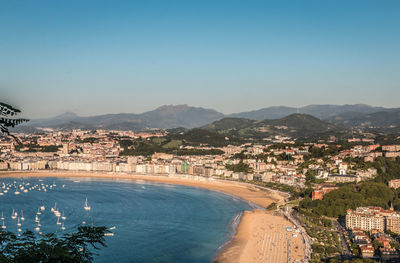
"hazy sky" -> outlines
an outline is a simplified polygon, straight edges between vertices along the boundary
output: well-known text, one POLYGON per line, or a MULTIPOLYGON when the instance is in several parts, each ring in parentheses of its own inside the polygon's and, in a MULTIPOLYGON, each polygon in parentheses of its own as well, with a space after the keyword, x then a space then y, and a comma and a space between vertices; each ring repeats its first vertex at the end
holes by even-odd
POLYGON ((117 1, 83 0, 53 1, 18 1, 0 0, 0 100, 19 107, 30 117, 49 117, 71 110, 81 115, 126 112, 143 112, 165 104, 185 104, 217 109, 225 114, 278 105, 299 106, 310 104, 347 104, 360 103, 393 107, 400 107, 400 1, 353 0, 333 1, 282 1, 187 0, 183 1, 117 1))

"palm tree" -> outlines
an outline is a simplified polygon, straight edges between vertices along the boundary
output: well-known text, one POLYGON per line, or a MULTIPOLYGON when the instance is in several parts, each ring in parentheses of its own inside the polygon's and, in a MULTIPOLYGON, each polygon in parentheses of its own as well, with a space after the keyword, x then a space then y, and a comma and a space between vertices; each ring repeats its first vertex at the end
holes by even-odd
POLYGON ((20 142, 17 137, 11 134, 10 133, 8 129, 10 127, 14 127, 17 125, 21 124, 21 123, 29 121, 28 119, 19 118, 15 118, 15 116, 19 114, 21 111, 5 103, 0 102, 0 131, 5 134, 13 138, 20 144, 20 142))

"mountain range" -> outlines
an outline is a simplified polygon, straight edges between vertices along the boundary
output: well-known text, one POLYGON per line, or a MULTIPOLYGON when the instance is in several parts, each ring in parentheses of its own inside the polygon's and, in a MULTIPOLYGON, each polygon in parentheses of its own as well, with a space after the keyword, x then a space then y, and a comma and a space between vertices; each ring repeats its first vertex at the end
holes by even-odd
POLYGON ((300 129, 327 131, 331 129, 336 129, 336 125, 351 127, 372 128, 370 127, 389 128, 400 127, 400 108, 391 108, 375 107, 363 104, 347 105, 310 105, 299 108, 281 106, 277 107, 270 107, 257 110, 226 115, 215 110, 189 106, 185 105, 165 105, 153 110, 139 114, 131 113, 109 114, 85 117, 81 117, 70 111, 50 119, 34 119, 24 125, 25 130, 28 127, 45 127, 65 129, 93 129, 126 130, 165 129, 171 129, 179 127, 190 129, 200 127, 211 130, 216 129, 226 130, 230 127, 238 131, 251 127, 255 130, 269 129, 273 133, 278 131, 273 127, 285 126, 290 127, 294 119, 296 123, 293 133, 300 128, 298 124, 303 122, 304 126, 300 129))
POLYGON ((140 114, 129 113, 109 114, 86 117, 81 117, 75 114, 76 113, 67 112, 53 118, 45 119, 33 119, 28 124, 29 126, 40 127, 62 128, 77 129, 75 128, 118 130, 141 130, 149 128, 162 129, 169 129, 179 127, 192 128, 201 126, 222 118, 225 116, 223 114, 211 109, 206 109, 199 107, 191 107, 187 105, 164 105, 154 110, 145 112, 140 114))

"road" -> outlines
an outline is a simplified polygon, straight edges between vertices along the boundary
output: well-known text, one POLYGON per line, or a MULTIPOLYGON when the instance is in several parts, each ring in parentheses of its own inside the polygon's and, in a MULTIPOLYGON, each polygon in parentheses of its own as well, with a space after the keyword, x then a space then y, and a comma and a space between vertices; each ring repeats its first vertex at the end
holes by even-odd
POLYGON ((312 249, 312 245, 311 247, 312 242, 311 238, 310 238, 305 230, 302 225, 301 222, 297 216, 295 211, 292 209, 290 209, 288 213, 285 213, 285 214, 290 221, 299 229, 304 241, 305 245, 305 255, 304 262, 309 262, 311 259, 312 249))
POLYGON ((338 222, 334 221, 332 222, 337 230, 338 235, 340 244, 341 244, 343 256, 344 259, 352 259, 352 253, 346 241, 345 236, 344 234, 345 230, 338 222))

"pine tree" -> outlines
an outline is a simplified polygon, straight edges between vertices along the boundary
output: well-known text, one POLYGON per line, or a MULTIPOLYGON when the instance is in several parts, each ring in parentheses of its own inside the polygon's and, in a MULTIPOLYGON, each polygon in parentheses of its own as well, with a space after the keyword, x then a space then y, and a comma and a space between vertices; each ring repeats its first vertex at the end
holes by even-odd
POLYGON ((8 129, 10 127, 14 127, 17 125, 21 124, 21 123, 29 121, 28 119, 19 118, 15 118, 15 116, 19 114, 21 112, 19 109, 15 108, 12 106, 5 103, 0 102, 0 131, 5 134, 13 138, 19 143, 21 143, 20 142, 17 137, 11 134, 8 129))

